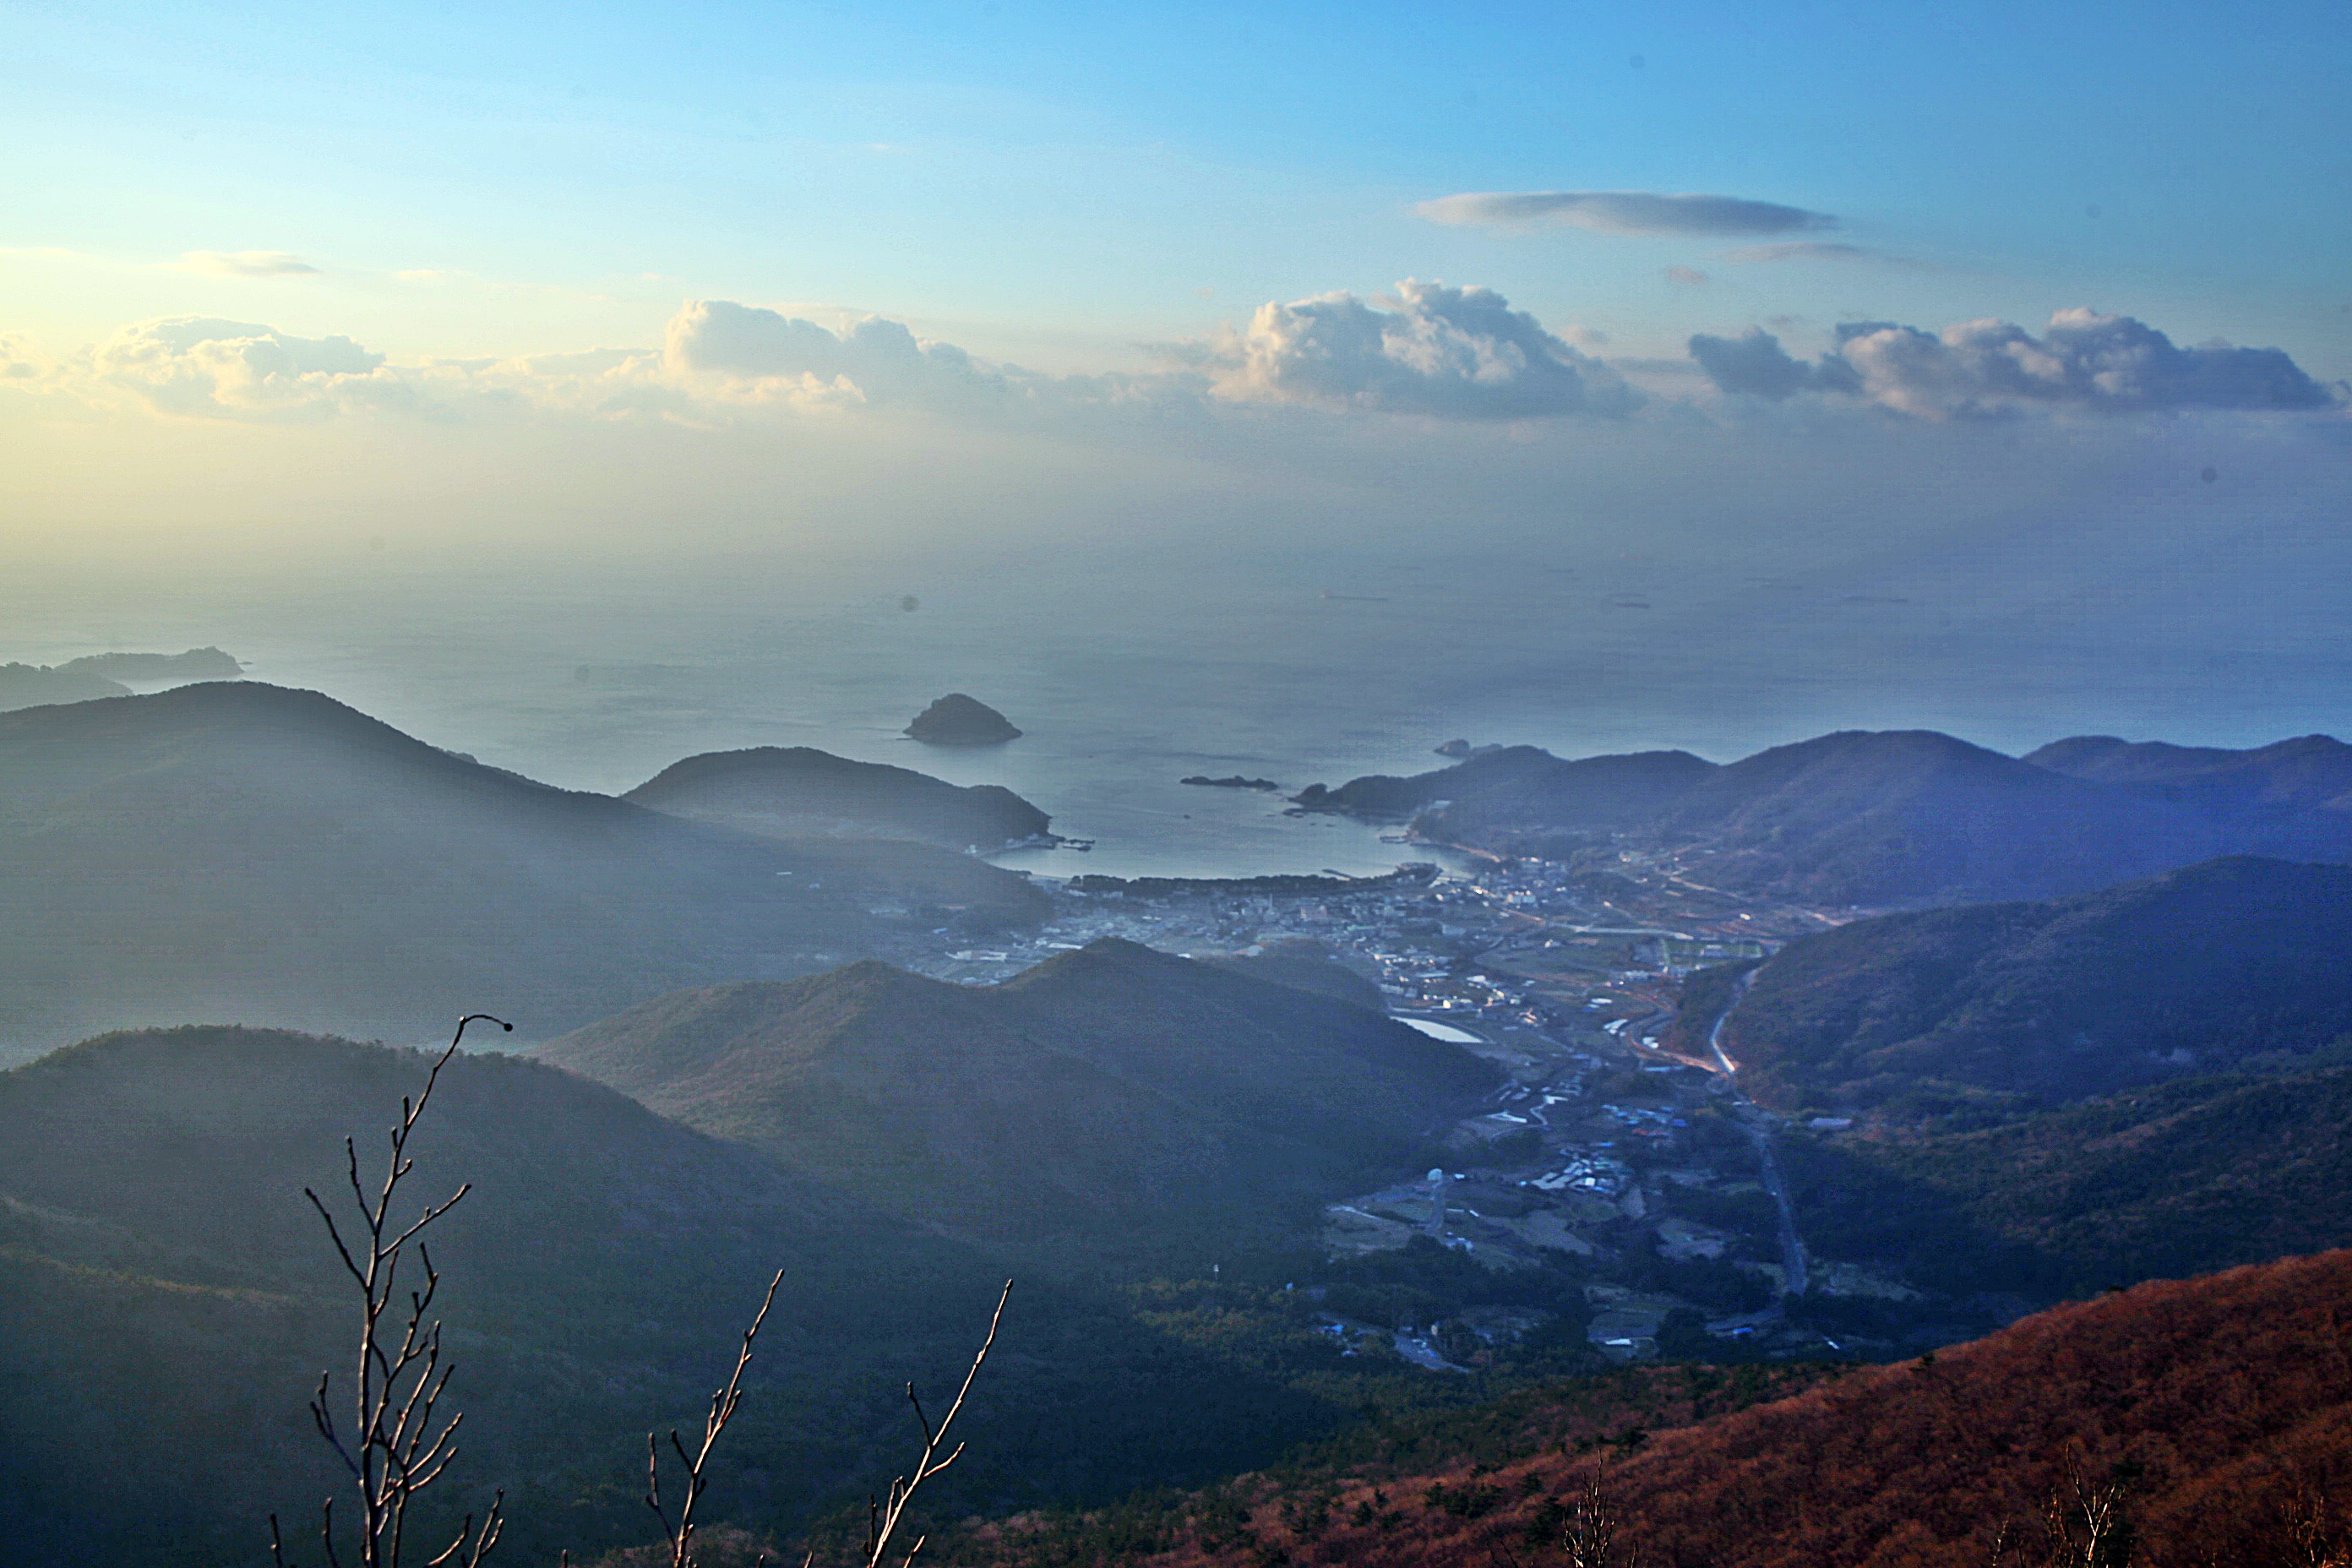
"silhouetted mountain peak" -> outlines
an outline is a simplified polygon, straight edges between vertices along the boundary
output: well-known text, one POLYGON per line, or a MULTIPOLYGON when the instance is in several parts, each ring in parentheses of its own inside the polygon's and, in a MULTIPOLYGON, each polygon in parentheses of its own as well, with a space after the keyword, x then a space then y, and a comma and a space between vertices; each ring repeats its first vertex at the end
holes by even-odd
POLYGON ((412 1038, 431 1035, 448 995, 465 995, 540 1037, 665 991, 726 976, 774 977, 872 948, 882 932, 873 909, 957 905, 975 925, 1035 920, 1045 901, 1024 879, 964 855, 918 843, 758 838, 603 795, 558 789, 430 745, 322 694, 240 680, 0 715, 0 1045, 51 1044, 108 1027, 206 1016, 412 1038))

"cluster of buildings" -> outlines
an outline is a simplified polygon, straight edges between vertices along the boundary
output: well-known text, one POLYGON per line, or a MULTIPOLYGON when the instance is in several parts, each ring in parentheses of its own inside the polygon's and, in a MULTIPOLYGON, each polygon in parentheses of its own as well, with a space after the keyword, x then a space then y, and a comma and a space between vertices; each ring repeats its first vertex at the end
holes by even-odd
MULTIPOLYGON (((1594 1345, 1620 1360, 1654 1353, 1649 1331, 1681 1301, 1655 1290, 1609 1284, 1628 1252, 1738 1258, 1740 1268, 1778 1279, 1774 1236, 1737 1237, 1697 1222, 1755 1185, 1741 1168, 1715 1169, 1693 1123, 1721 1081, 1660 1048, 1681 981, 1696 967, 1761 957, 1821 918, 1808 911, 1735 905, 1630 858, 1618 873, 1528 859, 1449 873, 1425 864, 1356 885, 1333 878, 1118 884, 1113 879, 1037 879, 1055 900, 1054 919, 1028 935, 911 956, 910 966, 953 981, 992 984, 1061 952, 1110 936, 1190 956, 1255 954, 1309 942, 1377 988, 1392 1016, 1423 1023, 1503 1067, 1508 1079, 1491 1102, 1450 1130, 1444 1195, 1418 1180, 1329 1205, 1324 1214, 1323 1245, 1339 1258, 1397 1248, 1425 1238, 1496 1268, 1525 1268, 1547 1257, 1574 1257, 1593 1272, 1594 1345)), ((1397 1328, 1397 1354, 1454 1370, 1397 1328)), ((1758 1320, 1735 1326, 1744 1332, 1794 1333, 1758 1320)))

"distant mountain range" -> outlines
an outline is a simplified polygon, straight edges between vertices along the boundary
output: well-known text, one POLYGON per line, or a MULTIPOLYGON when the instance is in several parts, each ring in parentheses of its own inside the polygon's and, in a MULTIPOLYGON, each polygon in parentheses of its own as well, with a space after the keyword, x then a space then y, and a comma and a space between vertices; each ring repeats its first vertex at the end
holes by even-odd
MULTIPOLYGON (((1794 942, 1759 966, 1723 1026, 1722 1044, 1739 1064, 1742 1083, 1765 1102, 1793 1110, 1885 1115, 1899 1120, 2032 1107, 2224 1068, 2254 1053, 2308 1050, 2352 1032, 2352 868, 2232 857, 2094 893, 2050 901, 1973 906, 1862 920, 1794 942)), ((1680 1031, 1695 1040, 1712 1019, 1701 986, 1680 1031)))
POLYGON ((840 758, 813 748, 763 748, 695 755, 674 764, 621 797, 648 807, 751 833, 789 838, 824 836, 910 838, 957 849, 988 850, 1047 834, 1051 817, 1020 796, 999 784, 961 787, 911 770, 840 758))
POLYGON ((241 681, 0 714, 0 1042, 21 1050, 60 1043, 102 1027, 210 1018, 424 1038, 460 998, 542 1037, 685 984, 807 971, 877 947, 910 918, 982 929, 1035 921, 1046 905, 1023 878, 922 844, 830 839, 786 843, 698 824, 610 797, 557 789, 431 746, 319 694, 241 681))
POLYGON ((1399 821, 1435 810, 1432 826, 1443 823, 1466 832, 1512 830, 1517 824, 1530 831, 1607 832, 1632 829, 1652 819, 1663 805, 1677 799, 1717 771, 1715 765, 1685 752, 1669 751, 1564 760, 1532 746, 1490 748, 1457 764, 1407 778, 1371 774, 1332 789, 1311 784, 1293 799, 1306 808, 1399 821))
POLYGON ((548 1043, 541 1058, 612 1086, 691 1126, 752 1144, 802 1173, 845 1186, 940 1229, 1077 1272, 1155 1259, 1200 1268, 1239 1247, 1263 1247, 1293 1236, 1315 1205, 1428 1156, 1427 1137, 1500 1080, 1482 1060, 1356 1005, 1111 939, 1054 958, 996 987, 963 987, 871 963, 793 982, 737 984, 675 993, 548 1043))
POLYGON ((90 671, 19 663, 0 664, 0 711, 130 695, 128 687, 107 677, 90 671))
MULTIPOLYGON (((467 1412, 459 1460, 435 1496, 434 1524, 506 1489, 511 1551, 536 1563, 568 1546, 579 1560, 652 1534, 641 1500, 644 1433, 697 1420, 772 1272, 786 1271, 738 1422, 722 1444, 710 1507, 737 1522, 790 1531, 881 1487, 916 1436, 905 1384, 935 1394, 969 1355, 1003 1276, 1001 1265, 572 1075, 511 1057, 480 1054, 451 1063, 416 1138, 416 1202, 474 1184, 431 1236, 456 1377, 446 1408, 467 1412)), ((316 1502, 337 1481, 302 1407, 321 1367, 343 1377, 356 1316, 305 1186, 333 1201, 344 1186, 343 1137, 355 1136, 364 1180, 379 1173, 384 1131, 422 1081, 425 1058, 381 1047, 259 1029, 186 1028, 103 1037, 0 1075, 0 1562, 216 1563, 254 1562, 273 1509, 315 1531, 316 1502)), ((950 1511, 1097 1498, 1265 1459, 1335 1418, 1316 1401, 1151 1332, 1119 1304, 1027 1277, 1017 1289, 1005 1345, 968 1421, 972 1449, 938 1495, 950 1511)))
POLYGON ((1333 790, 1314 785, 1295 798, 1303 808, 1414 821, 1430 837, 1497 852, 1571 858, 1622 835, 1633 843, 1679 855, 1683 874, 1700 884, 1827 905, 1888 905, 2051 897, 2095 889, 2226 854, 2258 854, 2330 862, 2352 861, 2352 747, 2321 735, 2241 752, 2087 738, 2058 742, 2019 760, 1932 731, 1847 731, 1770 750, 1721 767, 1674 751, 1563 761, 1530 747, 1508 748, 1412 778, 1364 777, 1333 790))
POLYGON ((174 655, 120 652, 86 656, 52 667, 14 663, 0 665, 0 711, 40 705, 75 702, 130 694, 123 681, 210 680, 237 678, 242 669, 241 662, 217 648, 207 647, 174 655))
POLYGON ((1010 1566, 1033 1562, 1144 1563, 1175 1568, 1291 1563, 1433 1568, 1514 1561, 1566 1562, 1560 1541, 1595 1475, 1614 1527, 1614 1554, 1589 1561, 1738 1563, 1743 1568, 1817 1568, 1827 1563, 1969 1568, 1994 1561, 2222 1563, 2262 1568, 2334 1561, 2352 1542, 2338 1500, 2352 1468, 2352 1361, 2343 1353, 2343 1320, 2352 1310, 2352 1253, 2332 1252, 2179 1283, 2153 1284, 2025 1319, 1985 1339, 1912 1362, 1853 1371, 1792 1395, 1692 1423, 1675 1406, 1737 1391, 1735 1373, 1652 1373, 1646 1385, 1563 1384, 1549 1405, 1528 1396, 1427 1425, 1433 1442, 1401 1428, 1393 1450, 1423 1458, 1301 1464, 1113 1516, 985 1532, 961 1558, 1010 1566), (2109 1539, 2110 1557, 2050 1553, 2042 1521, 2111 1487, 2130 1536, 2109 1539))

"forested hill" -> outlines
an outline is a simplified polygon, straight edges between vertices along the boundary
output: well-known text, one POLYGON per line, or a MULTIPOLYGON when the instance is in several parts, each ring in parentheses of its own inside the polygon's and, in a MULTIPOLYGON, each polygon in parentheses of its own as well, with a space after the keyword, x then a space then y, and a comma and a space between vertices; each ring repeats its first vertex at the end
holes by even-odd
POLYGON ((2074 779, 1934 731, 1851 731, 1769 750, 1726 765, 1661 814, 1648 829, 1660 843, 1685 847, 1696 880, 1824 904, 1943 901, 2046 897, 2092 889, 2211 857, 2229 847, 2222 824, 2131 788, 2074 779))
POLYGON ((868 910, 877 901, 960 906, 972 921, 1034 920, 1044 902, 1024 879, 961 856, 907 843, 784 845, 685 821, 605 796, 559 790, 425 743, 321 695, 251 682, 218 682, 0 716, 0 1047, 45 1048, 104 1026, 217 1018, 419 1039, 435 1031, 451 996, 466 996, 540 1038, 675 986, 735 975, 802 972, 867 949, 882 931, 868 910))
POLYGON ((1294 799, 1304 808, 1402 821, 1445 801, 1455 814, 1444 819, 1464 834, 1557 826, 1573 831, 1604 831, 1638 826, 1715 773, 1716 766, 1685 752, 1673 751, 1562 760, 1535 747, 1520 746, 1500 749, 1445 768, 1406 777, 1374 775, 1355 779, 1333 790, 1312 784, 1294 799))
MULTIPOLYGON (((472 1189, 430 1236, 456 1376, 446 1408, 467 1411, 461 1458, 436 1493, 436 1513, 478 1508, 502 1486, 519 1561, 584 1560, 653 1534, 641 1497, 646 1432, 697 1421, 772 1273, 786 1271, 740 1416, 725 1440, 704 1516, 785 1534, 885 1485, 916 1431, 904 1402, 908 1380, 937 1392, 968 1358, 1004 1276, 995 1263, 571 1074, 507 1056, 466 1055, 449 1064, 415 1142, 414 1205, 472 1189)), ((213 1565, 265 1561, 268 1512, 308 1520, 334 1480, 302 1406, 322 1367, 347 1366, 357 1313, 305 1187, 346 1195, 343 1137, 356 1137, 363 1181, 380 1177, 385 1130, 424 1080, 417 1053, 273 1031, 194 1027, 100 1037, 0 1075, 0 1562, 213 1565)), ((1139 1486, 1260 1462, 1334 1419, 1314 1401, 1142 1329, 1123 1308, 1026 1278, 1016 1290, 1006 1342, 968 1425, 973 1449, 937 1492, 946 1511, 1108 1500, 1139 1486)))
MULTIPOLYGON (((2352 1525, 2337 1502, 2352 1484, 2352 1359, 2344 1354, 2343 1324, 2352 1310, 2352 1254, 2334 1252, 2182 1282, 2155 1283, 2031 1317, 1985 1339, 1912 1362, 1853 1371, 1793 1396, 1661 1432, 1654 1419, 1595 1435, 1586 1385, 1564 1385, 1548 1421, 1540 1406, 1508 1413, 1522 1444, 1400 1475, 1381 1464, 1297 1468, 1160 1505, 1050 1529, 1019 1521, 971 1541, 961 1561, 1039 1568, 1087 1561, 1188 1568, 1209 1564, 1348 1564, 1354 1568, 1489 1568, 1496 1563, 1561 1562, 1562 1530, 1596 1471, 1617 1531, 1615 1562, 1736 1563, 1740 1568, 1979 1568, 2003 1541, 2038 1562, 2046 1508, 2076 1501, 2075 1477, 2095 1489, 2116 1482, 2143 1561, 2303 1568, 2352 1546, 2352 1525)), ((1673 1373, 1659 1372, 1660 1394, 1674 1394, 1673 1373)))
POLYGON ((2304 1068, 2197 1076, 2105 1095, 1971 1131, 1893 1136, 1795 1131, 1782 1139, 1781 1158, 1801 1234, 1818 1254, 1891 1268, 1915 1286, 1956 1295, 1999 1289, 2048 1300, 2153 1278, 2179 1278, 2352 1244, 2352 1048, 2334 1047, 2304 1068))
POLYGON ((958 786, 910 769, 845 759, 811 748, 761 747, 685 758, 624 795, 624 799, 666 812, 773 837, 794 837, 814 835, 911 838, 955 849, 988 849, 1047 833, 1050 816, 1012 791, 998 785, 958 786))
POLYGON ((2131 742, 2112 737, 2075 737, 2051 743, 2026 755, 2027 762, 2048 770, 2086 779, 2155 786, 2178 796, 2242 807, 2268 807, 2288 812, 2314 809, 2352 811, 2352 746, 2324 734, 2312 734, 2247 750, 2186 747, 2159 742, 2131 742))
POLYGON ((1426 1158, 1425 1136, 1498 1081, 1479 1059, 1357 1006, 1108 939, 1058 956, 996 987, 961 987, 869 963, 803 980, 713 986, 659 998, 548 1044, 542 1058, 610 1084, 691 1125, 748 1142, 805 1172, 853 1188, 953 1233, 1014 1246, 1061 1267, 1118 1266, 1149 1258, 1199 1268, 1234 1246, 1261 1246, 1293 1233, 1309 1210, 1372 1173, 1393 1173, 1426 1158))
POLYGON ((1314 785, 1295 798, 1302 808, 1415 822, 1428 837, 1500 853, 1566 858, 1620 841, 1672 856, 1685 876, 1707 886, 1823 905, 1893 905, 2063 897, 2232 853, 2327 862, 2352 861, 2352 748, 2320 735, 2242 752, 2077 737, 2016 759, 1935 731, 1846 731, 1774 748, 1719 767, 1679 752, 1560 760, 1530 747, 1509 748, 1412 778, 1366 777, 1331 790, 1314 785))
POLYGON ((1794 942, 1759 969, 1722 1035, 1752 1093, 1782 1110, 1856 1112, 1909 1120, 1973 1108, 1997 1110, 2044 1104, 2223 1067, 2253 1052, 2309 1049, 2352 1030, 2352 868, 2232 857, 2073 899, 1924 911, 1857 921, 1794 942))

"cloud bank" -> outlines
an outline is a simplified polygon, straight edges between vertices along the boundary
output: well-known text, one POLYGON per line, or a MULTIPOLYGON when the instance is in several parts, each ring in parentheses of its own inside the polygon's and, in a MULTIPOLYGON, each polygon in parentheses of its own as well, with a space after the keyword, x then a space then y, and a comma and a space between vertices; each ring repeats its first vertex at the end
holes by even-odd
POLYGON ((117 333, 92 352, 90 368, 100 383, 129 392, 157 411, 180 415, 233 417, 295 418, 321 416, 351 403, 391 404, 406 400, 404 378, 384 368, 385 355, 366 351, 348 336, 301 339, 264 325, 210 318, 179 317, 140 323, 117 333))
POLYGON ((1835 228, 1838 221, 1829 215, 1778 204, 1716 195, 1636 192, 1554 191, 1545 192, 1459 194, 1420 203, 1413 210, 1426 220, 1448 226, 1524 229, 1565 225, 1610 235, 1642 237, 1756 237, 1835 228))
POLYGON ((1689 353, 1720 391, 1778 401, 1805 391, 1862 399, 1905 414, 1934 419, 2011 414, 2033 408, 2126 413, 2193 408, 2251 411, 2311 410, 2332 405, 2336 397, 2280 350, 2214 343, 2182 349, 2161 331, 2134 318, 2076 309, 2057 311, 2039 339, 2017 324, 1989 319, 1958 323, 1934 333, 1890 322, 1851 323, 1839 327, 1835 347, 1811 363, 1790 356, 1776 337, 1755 328, 1737 339, 1696 334, 1689 342, 1689 353))
POLYGON ((919 341, 902 322, 870 316, 836 333, 815 322, 728 300, 694 300, 683 306, 666 326, 663 363, 674 375, 768 384, 778 394, 810 401, 915 403, 1003 396, 1009 385, 1005 374, 982 368, 965 351, 950 343, 919 341))
POLYGON ((1409 280, 1397 285, 1395 298, 1370 302, 1345 291, 1260 307, 1244 331, 1205 360, 1219 395, 1231 401, 1280 403, 1464 419, 1512 419, 1576 415, 1621 416, 1639 405, 1640 395, 1605 364, 1580 353, 1492 289, 1409 280))
POLYGON ((2114 416, 2190 409, 2264 413, 2340 409, 2352 395, 2315 380, 2282 350, 2210 343, 2185 348, 2137 319, 2062 310, 2038 334, 2007 321, 1979 319, 1931 332, 1889 321, 1849 322, 1818 358, 1795 357, 1771 331, 1690 337, 1687 360, 1604 360, 1591 353, 1607 339, 1567 325, 1556 332, 1491 289, 1408 279, 1385 298, 1335 292, 1260 306, 1244 325, 1163 348, 1166 367, 1144 375, 1053 375, 979 359, 954 344, 919 339, 905 323, 873 316, 836 330, 774 310, 723 300, 688 300, 667 321, 661 346, 396 365, 347 336, 300 337, 261 323, 190 315, 140 322, 82 352, 52 359, 22 334, 0 333, 0 394, 190 418, 290 423, 372 411, 452 421, 533 416, 676 421, 709 426, 780 415, 905 409, 963 420, 1092 428, 1107 416, 1208 418, 1254 406, 1466 423, 1625 418, 1644 408, 1692 416, 1685 384, 1774 403, 1800 396, 1930 420, 2086 412, 2114 416))

